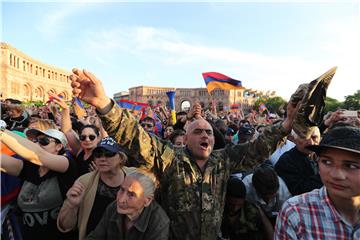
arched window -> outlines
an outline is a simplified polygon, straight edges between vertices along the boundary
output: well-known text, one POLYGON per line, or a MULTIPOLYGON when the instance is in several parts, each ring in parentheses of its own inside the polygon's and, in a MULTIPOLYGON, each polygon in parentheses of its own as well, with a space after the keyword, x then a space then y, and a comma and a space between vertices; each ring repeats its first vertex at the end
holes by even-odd
POLYGON ((23 91, 24 89, 23 93, 24 91, 24 96, 30 99, 31 95, 31 86, 29 84, 25 84, 24 86, 23 84, 23 91))
POLYGON ((68 94, 64 91, 60 93, 59 96, 63 96, 63 99, 66 100, 68 99, 68 94))

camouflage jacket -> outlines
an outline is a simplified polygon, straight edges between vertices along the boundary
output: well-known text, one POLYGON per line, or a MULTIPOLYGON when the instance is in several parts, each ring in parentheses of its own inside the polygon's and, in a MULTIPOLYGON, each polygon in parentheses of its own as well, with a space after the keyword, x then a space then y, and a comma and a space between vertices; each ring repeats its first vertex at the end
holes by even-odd
POLYGON ((170 231, 171 239, 215 239, 220 230, 225 199, 227 181, 233 169, 248 169, 252 168, 265 159, 275 150, 277 142, 287 134, 280 124, 266 128, 265 133, 257 138, 257 140, 249 144, 235 145, 219 150, 215 150, 211 153, 203 173, 187 149, 174 149, 169 143, 147 133, 133 117, 129 111, 119 108, 115 103, 111 110, 104 115, 100 115, 104 127, 110 136, 116 139, 118 143, 127 149, 129 154, 136 159, 142 167, 150 169, 156 173, 160 181, 161 204, 170 218, 170 231))

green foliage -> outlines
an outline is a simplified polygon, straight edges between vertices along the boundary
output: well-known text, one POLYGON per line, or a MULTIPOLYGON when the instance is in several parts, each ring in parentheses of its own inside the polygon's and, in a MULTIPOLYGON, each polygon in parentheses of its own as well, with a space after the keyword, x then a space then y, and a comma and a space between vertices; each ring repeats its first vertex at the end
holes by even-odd
MULTIPOLYGON (((341 102, 336 99, 330 97, 326 97, 325 102, 325 109, 324 111, 325 113, 329 111, 335 111, 340 108, 357 110, 360 109, 360 90, 358 90, 352 95, 345 96, 345 101, 341 102)), ((270 111, 271 112, 275 112, 279 113, 279 107, 284 104, 286 110, 286 104, 287 102, 282 98, 278 96, 270 98, 258 98, 258 100, 254 103, 253 108, 254 110, 258 111, 261 103, 264 103, 266 106, 270 111)))
POLYGON ((261 103, 264 103, 266 106, 270 111, 270 112, 274 112, 278 113, 279 108, 282 104, 286 104, 287 102, 282 98, 278 96, 274 96, 276 97, 266 98, 262 98, 260 97, 254 104, 253 109, 257 111, 259 110, 259 107, 261 103))
POLYGON ((326 97, 325 102, 325 108, 324 112, 327 113, 328 111, 332 111, 332 112, 337 110, 338 108, 342 108, 342 102, 339 101, 335 99, 330 97, 326 97))
POLYGON ((43 101, 39 100, 37 101, 32 101, 24 102, 23 105, 26 106, 31 106, 33 105, 38 107, 41 106, 45 105, 45 103, 43 101))
POLYGON ((284 105, 288 102, 286 101, 282 98, 278 96, 270 98, 269 98, 267 102, 268 103, 265 103, 267 107, 268 108, 272 110, 272 112, 278 112, 279 108, 282 105, 284 105))
POLYGON ((264 103, 266 106, 267 99, 265 98, 259 97, 255 102, 253 106, 253 109, 257 111, 259 110, 259 107, 261 103, 264 103))
POLYGON ((356 90, 358 91, 352 95, 345 96, 345 100, 343 104, 344 108, 349 109, 357 110, 360 109, 360 90, 356 90))

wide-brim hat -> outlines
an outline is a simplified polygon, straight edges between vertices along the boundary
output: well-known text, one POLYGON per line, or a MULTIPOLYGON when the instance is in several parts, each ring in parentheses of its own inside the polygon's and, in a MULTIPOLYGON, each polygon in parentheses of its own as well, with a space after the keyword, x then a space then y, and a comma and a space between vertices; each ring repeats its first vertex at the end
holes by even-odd
POLYGON ((43 134, 52 138, 56 139, 61 142, 64 146, 64 148, 67 144, 68 143, 66 137, 64 133, 56 129, 49 129, 42 131, 43 130, 33 129, 28 129, 25 133, 27 137, 33 138, 43 134))
POLYGON ((312 151, 316 152, 318 154, 326 148, 332 148, 339 149, 360 154, 360 128, 349 126, 340 126, 329 130, 323 137, 319 145, 314 145, 306 147, 312 151))

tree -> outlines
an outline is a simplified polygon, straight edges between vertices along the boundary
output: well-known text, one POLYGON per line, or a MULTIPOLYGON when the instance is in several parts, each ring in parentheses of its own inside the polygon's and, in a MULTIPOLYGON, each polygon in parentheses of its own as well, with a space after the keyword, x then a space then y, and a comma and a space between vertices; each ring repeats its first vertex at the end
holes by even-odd
POLYGON ((338 101, 338 100, 335 99, 330 97, 326 97, 325 102, 325 107, 324 112, 326 113, 330 111, 332 111, 332 112, 337 110, 338 108, 342 108, 342 104, 344 103, 338 101))
POLYGON ((279 107, 282 105, 286 105, 287 102, 282 98, 278 96, 274 96, 276 97, 266 98, 260 97, 254 104, 253 109, 257 111, 259 110, 259 107, 261 103, 264 103, 269 111, 271 112, 275 112, 279 114, 279 107))
POLYGON ((29 106, 33 106, 32 105, 39 107, 40 106, 46 105, 45 104, 43 101, 39 100, 37 101, 32 101, 24 102, 23 105, 27 107, 29 106))
POLYGON ((253 107, 252 108, 256 111, 260 110, 259 109, 259 107, 263 102, 266 106, 267 99, 262 97, 259 97, 254 103, 253 107))
POLYGON ((358 91, 352 95, 345 96, 345 100, 343 106, 344 104, 344 108, 349 109, 357 110, 360 109, 360 90, 356 90, 358 91))
POLYGON ((279 108, 281 105, 285 106, 285 110, 286 108, 286 104, 287 102, 282 98, 278 96, 274 97, 272 97, 268 99, 266 105, 270 112, 275 112, 279 114, 279 108))

